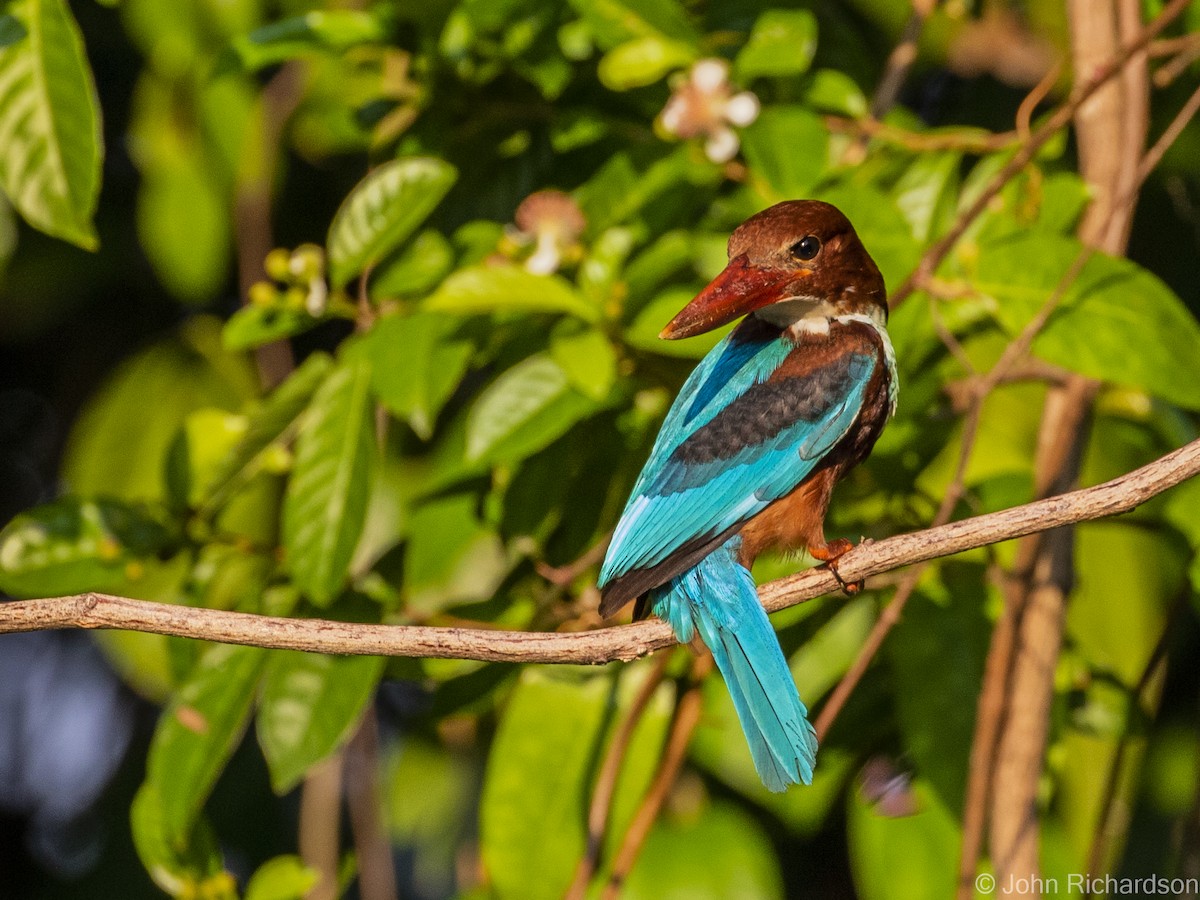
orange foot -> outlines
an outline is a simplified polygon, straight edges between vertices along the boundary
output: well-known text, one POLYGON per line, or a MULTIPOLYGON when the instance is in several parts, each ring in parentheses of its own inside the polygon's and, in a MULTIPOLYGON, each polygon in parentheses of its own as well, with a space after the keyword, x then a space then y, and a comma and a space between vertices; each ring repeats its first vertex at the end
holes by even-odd
POLYGON ((843 538, 838 538, 820 547, 810 547, 809 551, 812 556, 822 561, 835 577, 845 594, 853 596, 859 593, 864 587, 864 579, 853 582, 846 582, 841 576, 838 570, 838 559, 855 546, 850 540, 843 538))

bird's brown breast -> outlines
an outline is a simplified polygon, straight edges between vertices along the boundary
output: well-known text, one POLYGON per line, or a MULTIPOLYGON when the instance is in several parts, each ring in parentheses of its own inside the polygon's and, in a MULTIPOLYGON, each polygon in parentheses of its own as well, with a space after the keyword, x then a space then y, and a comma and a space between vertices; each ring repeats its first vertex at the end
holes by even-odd
POLYGON ((882 342, 877 332, 866 323, 833 321, 827 334, 806 334, 797 344, 797 348, 773 374, 770 380, 808 379, 811 373, 830 366, 837 356, 850 353, 869 353, 876 356, 877 364, 865 392, 862 409, 847 433, 800 485, 748 522, 741 530, 743 561, 748 565, 766 549, 803 550, 822 549, 825 544, 823 524, 834 486, 839 479, 868 455, 880 435, 889 415, 888 372, 882 342))

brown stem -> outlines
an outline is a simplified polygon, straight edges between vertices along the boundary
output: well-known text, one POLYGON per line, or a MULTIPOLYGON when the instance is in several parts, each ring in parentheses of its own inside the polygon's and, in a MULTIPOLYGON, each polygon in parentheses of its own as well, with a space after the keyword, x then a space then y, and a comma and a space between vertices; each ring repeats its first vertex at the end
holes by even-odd
POLYGON ((1185 36, 1194 42, 1189 46, 1182 46, 1175 57, 1165 63, 1154 73, 1153 82, 1156 87, 1164 88, 1170 85, 1177 77, 1188 69, 1200 56, 1200 43, 1196 43, 1196 34, 1185 36))
POLYGON ((299 853, 305 865, 319 873, 319 881, 306 896, 306 900, 334 900, 337 896, 337 876, 339 860, 339 841, 341 790, 343 759, 340 752, 309 769, 302 788, 299 815, 299 853))
POLYGON ((712 667, 712 656, 705 654, 697 658, 693 666, 693 683, 679 701, 660 767, 648 793, 634 817, 614 861, 613 868, 602 895, 603 900, 616 900, 623 884, 631 871, 671 789, 675 783, 693 733, 699 722, 702 708, 702 682, 712 667))
POLYGON ((974 733, 968 762, 968 778, 964 797, 963 842, 960 859, 959 878, 956 895, 959 900, 971 900, 975 895, 975 880, 977 864, 982 847, 990 793, 993 757, 1005 706, 1005 694, 1016 634, 1015 610, 1007 604, 994 629, 986 658, 974 733))
POLYGON ((567 900, 582 900, 586 895, 588 885, 596 869, 602 847, 616 785, 632 736, 663 679, 670 654, 664 654, 656 663, 641 686, 608 749, 596 781, 587 821, 587 846, 577 868, 572 884, 564 895, 567 900))
POLYGON ((936 0, 915 0, 912 11, 905 25, 899 41, 890 53, 882 76, 870 103, 870 116, 878 121, 893 106, 912 66, 917 57, 919 41, 926 20, 936 7, 936 0))
MULTIPOLYGON (((263 260, 272 248, 271 212, 277 166, 285 125, 301 99, 305 74, 303 63, 291 62, 280 68, 263 89, 257 112, 257 146, 244 155, 242 169, 239 173, 234 204, 234 222, 240 295, 246 303, 250 287, 263 277, 263 260)), ((293 368, 291 349, 286 341, 276 341, 256 349, 255 356, 263 389, 270 389, 283 381, 293 368)))
POLYGON ((1161 160, 1162 157, 1200 110, 1200 87, 1198 87, 1184 104, 1153 145, 1144 155, 1137 168, 1137 186, 1141 185, 1161 160))
POLYGON ((1028 140, 1031 133, 1031 124, 1033 113, 1050 92, 1059 77, 1061 66, 1057 63, 1049 68, 1046 73, 1021 102, 1015 115, 1015 121, 1016 131, 1022 140, 1028 140))
POLYGON ((540 561, 535 564, 535 568, 540 576, 556 586, 566 586, 590 568, 603 560, 611 539, 611 532, 582 554, 578 559, 559 567, 554 567, 540 561))
MULTIPOLYGON (((0 603, 0 633, 67 628, 112 628, 166 634, 229 643, 340 654, 472 659, 485 661, 593 664, 634 659, 676 643, 668 624, 655 620, 577 633, 533 633, 496 630, 372 624, 277 617, 135 600, 96 592, 75 595, 0 603)), ((1104 483, 1035 502, 873 542, 864 542, 839 559, 839 572, 845 581, 855 581, 908 565, 1059 527, 1130 511, 1147 500, 1200 473, 1200 442, 1199 438, 1145 466, 1104 483)), ((758 592, 768 612, 783 609, 840 589, 837 578, 826 569, 812 569, 762 585, 758 592)))
POLYGON ((374 709, 369 707, 364 715, 357 732, 346 749, 345 792, 358 867, 358 892, 362 900, 396 900, 397 888, 390 843, 381 819, 381 803, 378 772, 379 760, 379 741, 378 724, 374 709))
POLYGON ((958 151, 971 154, 983 154, 1008 149, 1019 143, 1021 138, 1017 132, 990 133, 985 131, 965 130, 960 133, 927 133, 913 131, 872 119, 855 119, 831 115, 823 116, 824 123, 831 132, 850 135, 859 138, 869 138, 917 152, 958 151))

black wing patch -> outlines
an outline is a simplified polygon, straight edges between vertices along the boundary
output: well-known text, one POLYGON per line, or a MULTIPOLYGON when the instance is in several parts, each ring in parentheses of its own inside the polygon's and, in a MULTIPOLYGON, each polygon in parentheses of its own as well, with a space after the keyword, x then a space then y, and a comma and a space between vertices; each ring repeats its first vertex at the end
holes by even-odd
POLYGON ((671 456, 671 461, 687 465, 697 465, 728 459, 748 448, 767 442, 798 421, 815 421, 828 411, 837 398, 844 396, 853 382, 854 354, 844 354, 836 357, 826 365, 802 376, 770 381, 752 386, 678 446, 671 456))

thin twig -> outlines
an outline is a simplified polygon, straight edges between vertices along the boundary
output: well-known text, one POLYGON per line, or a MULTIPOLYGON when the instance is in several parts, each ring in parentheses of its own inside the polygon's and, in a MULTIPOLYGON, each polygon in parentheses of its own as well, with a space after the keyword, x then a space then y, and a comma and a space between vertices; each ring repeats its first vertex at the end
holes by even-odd
MULTIPOLYGON (((259 146, 255 152, 243 154, 241 169, 238 173, 234 206, 234 224, 237 252, 239 290, 243 303, 247 303, 249 288, 264 275, 263 262, 273 242, 271 223, 272 198, 277 184, 275 177, 285 126, 301 100, 306 78, 306 65, 298 60, 282 66, 264 87, 258 106, 259 146)), ((261 383, 266 390, 281 383, 294 368, 291 347, 283 340, 271 342, 256 349, 255 356, 261 383)))
POLYGON ((1137 168, 1136 180, 1139 187, 1156 167, 1166 152, 1200 110, 1200 87, 1198 87, 1181 108, 1153 145, 1143 156, 1137 168))
POLYGON ((1028 140, 1031 133, 1031 123, 1033 114, 1037 107, 1046 97, 1056 82, 1061 71, 1061 64, 1056 61, 1047 71, 1040 81, 1033 87, 1020 104, 1015 116, 1015 129, 1021 140, 1028 140))
POLYGON ((611 742, 597 777, 588 816, 585 854, 579 862, 572 885, 564 895, 567 900, 582 900, 586 895, 588 885, 596 869, 602 847, 617 782, 632 736, 663 679, 667 665, 671 658, 670 654, 664 654, 657 661, 644 680, 611 742))
POLYGON ((299 853, 305 865, 319 873, 319 880, 306 896, 306 900, 334 900, 337 896, 337 875, 339 856, 339 837, 341 814, 341 787, 343 768, 343 755, 340 751, 311 768, 307 773, 301 793, 298 832, 299 853))
POLYGON ((603 560, 611 539, 611 531, 601 540, 582 554, 579 558, 562 566, 554 567, 542 561, 535 562, 535 569, 540 576, 556 586, 564 586, 569 584, 590 568, 603 560))
POLYGON ((1200 47, 1200 32, 1193 32, 1179 36, 1155 40, 1147 48, 1148 56, 1153 59, 1169 56, 1173 56, 1192 47, 1200 47))
MULTIPOLYGON (((69 628, 134 630, 229 643, 339 654, 471 659, 484 661, 600 664, 616 660, 632 660, 676 643, 668 624, 653 619, 589 632, 555 633, 372 624, 278 617, 144 601, 94 592, 77 595, 0 603, 0 633, 69 628)), ((840 577, 849 583, 908 565, 1059 527, 1126 512, 1200 472, 1200 442, 1199 438, 1145 466, 1107 482, 1027 504, 904 535, 861 544, 839 559, 840 577)), ((765 584, 758 591, 768 612, 783 609, 840 589, 839 580, 826 569, 812 569, 765 584)))
POLYGON ((378 723, 374 708, 369 706, 354 737, 345 749, 345 768, 344 787, 358 868, 358 893, 361 900, 394 900, 398 896, 396 878, 390 842, 381 818, 382 806, 378 771, 380 746, 378 723))
POLYGON ((914 0, 911 13, 904 27, 899 41, 888 56, 883 74, 877 86, 870 105, 870 114, 873 119, 880 120, 894 104, 911 68, 917 57, 920 38, 926 20, 936 7, 938 0, 914 0))
POLYGON ((1016 633, 1015 611, 1007 603, 994 628, 985 663, 973 737, 968 760, 968 776, 964 794, 963 835, 956 896, 959 900, 967 900, 975 896, 975 881, 978 859, 982 848, 991 778, 992 760, 999 733, 1005 703, 1004 690, 1010 668, 1016 633))
POLYGON ((933 133, 912 131, 901 127, 871 119, 855 119, 841 116, 825 115, 822 120, 831 132, 862 138, 870 138, 916 152, 959 151, 970 154, 984 154, 1012 148, 1020 142, 1020 135, 1015 131, 995 133, 980 129, 963 129, 959 131, 933 133))
MULTIPOLYGON (((1153 75, 1153 82, 1156 87, 1164 88, 1170 85, 1177 77, 1188 69, 1200 56, 1200 44, 1195 43, 1190 46, 1183 47, 1174 58, 1163 64, 1153 75)), ((1188 37, 1196 37, 1192 35, 1188 37)))

